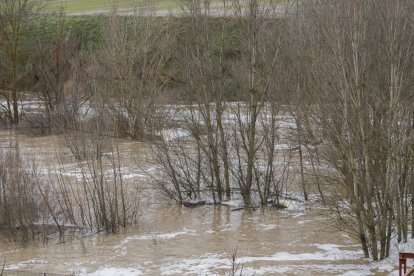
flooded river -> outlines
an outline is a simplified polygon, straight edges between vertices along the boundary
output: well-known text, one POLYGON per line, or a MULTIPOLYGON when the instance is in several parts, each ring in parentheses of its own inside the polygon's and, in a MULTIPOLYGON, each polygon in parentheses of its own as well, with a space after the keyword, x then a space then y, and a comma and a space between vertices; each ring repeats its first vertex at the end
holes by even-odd
MULTIPOLYGON (((232 206, 203 206, 195 208, 182 207, 165 203, 152 197, 151 186, 143 190, 143 198, 138 225, 118 234, 88 233, 79 238, 63 242, 51 241, 22 248, 10 243, 1 243, 0 248, 0 260, 5 259, 5 271, 45 272, 62 274, 121 275, 226 275, 230 270, 232 253, 237 252, 236 263, 243 275, 387 275, 395 268, 393 262, 372 265, 368 260, 364 260, 360 246, 346 234, 337 230, 328 219, 328 212, 316 202, 305 203, 296 201, 287 202, 288 208, 283 210, 270 209, 244 210, 234 211, 232 206)), ((65 151, 62 138, 57 136, 31 137, 11 132, 1 132, 0 139, 2 147, 7 147, 12 141, 18 141, 24 159, 36 158, 45 168, 51 165, 56 152, 65 151)), ((131 181, 139 181, 142 176, 136 168, 138 162, 142 168, 146 166, 146 149, 144 144, 122 141, 120 147, 125 165, 124 174, 131 174, 131 181)))

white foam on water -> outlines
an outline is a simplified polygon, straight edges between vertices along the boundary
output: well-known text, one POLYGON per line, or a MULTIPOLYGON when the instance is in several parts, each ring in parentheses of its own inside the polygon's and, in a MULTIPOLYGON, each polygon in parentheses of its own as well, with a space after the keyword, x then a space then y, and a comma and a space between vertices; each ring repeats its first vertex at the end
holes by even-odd
POLYGON ((80 275, 100 276, 111 276, 115 275, 120 276, 135 276, 144 275, 144 273, 141 269, 134 267, 125 268, 121 267, 104 267, 92 272, 80 275))

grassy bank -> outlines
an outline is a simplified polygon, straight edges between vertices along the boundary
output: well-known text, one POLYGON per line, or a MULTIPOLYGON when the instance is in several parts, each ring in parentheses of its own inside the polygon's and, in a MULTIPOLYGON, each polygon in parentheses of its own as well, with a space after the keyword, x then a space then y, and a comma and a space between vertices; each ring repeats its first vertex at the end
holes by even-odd
MULTIPOLYGON (((133 6, 135 1, 127 0, 71 0, 42 0, 44 4, 49 5, 53 9, 54 9, 63 5, 67 13, 91 12, 96 11, 105 10, 111 8, 115 4, 121 8, 127 8, 133 6)), ((156 9, 166 9, 179 8, 180 6, 181 0, 152 0, 148 2, 156 9)), ((218 2, 213 0, 212 2, 218 2)))
MULTIPOLYGON (((107 18, 106 16, 67 16, 64 20, 64 32, 75 37, 81 48, 93 48, 99 45, 103 39, 105 25, 107 18)), ((31 23, 29 28, 25 28, 23 35, 23 40, 28 42, 29 46, 34 41, 40 40, 45 41, 54 39, 56 34, 58 18, 54 17, 38 18, 31 23)), ((237 20, 229 19, 224 30, 225 42, 225 51, 239 50, 241 27, 237 22, 237 20)), ((173 18, 159 17, 154 19, 165 25, 165 27, 170 34, 179 37, 185 34, 186 26, 191 23, 185 18, 173 18)), ((210 29, 212 37, 218 45, 221 38, 221 26, 222 22, 220 18, 213 18, 210 23, 211 25, 210 29)), ((131 17, 123 17, 127 22, 131 17)))

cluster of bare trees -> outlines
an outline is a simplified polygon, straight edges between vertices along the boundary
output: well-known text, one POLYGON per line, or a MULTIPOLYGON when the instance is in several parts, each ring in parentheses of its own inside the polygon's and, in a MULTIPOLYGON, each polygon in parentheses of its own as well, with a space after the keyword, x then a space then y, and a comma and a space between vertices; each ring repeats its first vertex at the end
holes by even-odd
MULTIPOLYGON (((66 137, 68 146, 79 162, 82 178, 78 184, 61 177, 45 186, 37 185, 46 208, 58 225, 66 220, 72 224, 108 230, 134 222, 136 215, 136 199, 127 200, 116 147, 108 145, 104 137, 123 137, 151 140, 154 159, 159 169, 153 177, 155 185, 171 198, 180 203, 190 200, 210 200, 216 204, 232 199, 241 199, 246 206, 276 204, 289 182, 296 182, 306 201, 311 193, 319 195, 323 203, 331 207, 339 226, 359 239, 366 256, 377 260, 389 256, 392 237, 395 232, 399 241, 406 241, 414 228, 414 132, 414 18, 414 3, 410 0, 297 0, 282 13, 280 4, 262 0, 222 0, 219 15, 208 0, 182 0, 183 10, 179 18, 156 18, 148 8, 140 6, 132 11, 133 16, 118 16, 115 11, 103 20, 102 38, 98 47, 80 48, 76 36, 65 29, 65 16, 59 14, 53 39, 45 41, 38 35, 36 57, 31 67, 22 63, 21 30, 31 17, 31 0, 6 0, 0 3, 0 92, 2 108, 9 123, 19 123, 18 101, 20 92, 27 88, 43 104, 48 126, 56 126, 66 137), (48 189, 58 192, 57 202, 48 202, 48 189), (110 176, 104 166, 111 168, 110 176)), ((0 217, 0 225, 17 225, 5 215, 13 211, 3 207, 5 216, 0 217)), ((0 195, 1 202, 5 207, 6 197, 0 195)), ((3 173, 6 180, 10 174, 3 173)))
POLYGON ((392 236, 396 233, 399 241, 407 239, 410 227, 409 222, 414 220, 411 213, 413 200, 413 112, 414 108, 413 87, 414 21, 411 15, 414 11, 413 1, 398 0, 393 2, 385 1, 360 1, 356 0, 338 1, 311 0, 299 2, 297 14, 291 18, 292 43, 296 44, 294 57, 299 60, 300 76, 296 84, 303 92, 297 90, 299 96, 305 94, 304 100, 310 108, 306 108, 307 114, 302 123, 303 127, 311 123, 305 130, 306 135, 319 138, 323 143, 318 146, 321 158, 331 166, 329 170, 317 175, 326 182, 324 192, 333 208, 339 225, 359 239, 366 256, 370 256, 375 260, 389 256, 392 236))
MULTIPOLYGON (((51 234, 58 233, 60 238, 64 239, 68 230, 116 232, 120 229, 138 223, 140 195, 137 185, 124 180, 119 150, 116 145, 107 139, 98 141, 90 139, 88 147, 90 152, 79 157, 74 155, 74 164, 70 172, 64 163, 65 154, 55 156, 59 162, 47 170, 38 168, 39 162, 33 159, 31 163, 21 158, 19 145, 15 145, 0 154, 0 236, 24 244, 39 237, 38 233, 42 233, 46 241, 51 234)), ((91 137, 84 136, 84 140, 91 137)))
POLYGON ((119 228, 136 224, 138 217, 139 191, 136 186, 125 181, 121 167, 120 153, 118 148, 108 140, 102 140, 97 142, 95 141, 88 143, 92 148, 92 154, 87 154, 81 159, 77 158, 76 177, 67 177, 64 169, 62 165, 55 167, 51 174, 47 183, 43 183, 38 187, 48 208, 49 212, 60 231, 64 230, 65 225, 73 225, 80 229, 85 229, 109 232, 117 232, 119 228), (54 197, 50 197, 53 193, 54 197))
MULTIPOLYGON (((2 42, 0 46, 2 80, 1 84, 2 108, 5 115, 5 120, 12 124, 23 122, 31 126, 57 130, 62 135, 75 163, 76 177, 69 175, 63 161, 59 160, 65 156, 56 155, 57 164, 46 173, 39 173, 36 167, 36 162, 30 163, 20 157, 18 145, 0 155, 1 184, 0 193, 0 227, 2 236, 24 243, 35 238, 35 233, 56 229, 63 239, 68 228, 96 231, 117 232, 120 228, 137 223, 139 198, 140 194, 136 187, 125 182, 121 167, 120 154, 116 144, 110 138, 119 130, 112 112, 127 109, 121 104, 128 102, 125 97, 116 97, 118 102, 104 100, 110 90, 104 85, 109 85, 115 79, 107 79, 110 72, 122 74, 115 70, 132 70, 136 68, 135 74, 140 66, 132 64, 117 64, 116 57, 121 55, 121 50, 111 49, 119 37, 110 37, 109 34, 122 35, 123 26, 119 23, 108 20, 107 28, 119 28, 112 32, 105 30, 107 37, 102 51, 93 52, 88 48, 80 50, 80 45, 76 35, 66 28, 66 18, 64 13, 50 14, 55 22, 51 33, 47 35, 40 33, 46 25, 51 26, 48 18, 43 14, 30 21, 31 16, 34 18, 33 2, 29 0, 11 0, 0 3, 0 30, 2 42), (40 102, 42 106, 33 113, 24 114, 19 108, 21 100, 40 102), (24 30, 30 24, 30 35, 32 39, 30 49, 35 51, 29 55, 27 45, 22 45, 24 30), (105 65, 99 55, 104 56, 105 51, 112 51, 114 55, 105 65), (102 72, 108 72, 104 77, 102 72), (40 113, 41 117, 35 117, 40 113)), ((126 49, 135 50, 136 45, 133 39, 125 37, 123 43, 119 44, 126 49)), ((125 36, 135 32, 123 30, 125 36)), ((125 61, 129 60, 126 52, 125 61)))
POLYGON ((277 202, 282 192, 282 184, 288 173, 289 162, 276 162, 278 158, 290 159, 285 153, 280 153, 277 146, 280 141, 279 114, 281 102, 276 74, 279 63, 282 24, 270 19, 275 7, 272 2, 250 1, 250 6, 246 9, 243 2, 223 1, 223 14, 219 19, 212 16, 210 3, 206 1, 185 1, 184 12, 186 23, 182 32, 186 34, 180 37, 181 51, 177 53, 180 65, 183 69, 184 96, 188 104, 184 106, 177 106, 168 111, 172 125, 186 135, 177 139, 158 141, 154 144, 154 151, 157 162, 162 166, 164 176, 155 180, 167 194, 178 202, 209 197, 215 204, 233 198, 241 198, 246 206, 251 206, 258 202, 262 205, 266 205, 270 202, 277 202), (237 42, 227 35, 232 31, 236 32, 237 42))
POLYGON ((115 14, 109 17, 104 27, 102 47, 93 57, 93 67, 92 77, 94 81, 93 88, 101 99, 99 109, 110 113, 110 117, 115 119, 116 132, 133 139, 147 139, 152 137, 157 126, 156 105, 159 101, 166 83, 165 75, 163 71, 168 55, 168 34, 163 24, 159 24, 151 14, 151 10, 141 7, 137 7, 136 16, 130 17, 121 17, 115 14))
POLYGON ((340 227, 359 239, 365 254, 376 260, 389 256, 392 238, 395 232, 399 241, 406 241, 413 224, 413 125, 414 121, 413 72, 413 1, 365 1, 353 0, 341 1, 315 0, 295 2, 283 20, 272 18, 271 4, 260 1, 248 1, 248 6, 239 6, 237 1, 226 2, 232 9, 231 16, 217 19, 209 16, 209 4, 201 1, 187 1, 186 17, 191 23, 187 32, 191 38, 182 38, 185 54, 182 59, 185 69, 185 90, 192 105, 176 110, 179 126, 188 136, 156 144, 156 156, 165 173, 160 183, 170 196, 180 202, 198 197, 206 190, 216 204, 229 196, 229 189, 236 189, 246 205, 251 205, 253 194, 264 204, 281 190, 277 185, 291 165, 291 159, 284 160, 284 169, 274 168, 282 156, 276 156, 277 145, 284 131, 278 128, 278 114, 290 114, 295 123, 289 143, 296 149, 301 186, 305 199, 309 193, 317 192, 324 203, 329 205, 340 227), (238 22, 241 47, 228 51, 223 30, 233 27, 230 22, 238 22), (220 35, 213 36, 211 31, 215 27, 220 35), (235 89, 237 102, 231 102, 235 89), (225 55, 230 53, 235 55, 230 58, 225 55))

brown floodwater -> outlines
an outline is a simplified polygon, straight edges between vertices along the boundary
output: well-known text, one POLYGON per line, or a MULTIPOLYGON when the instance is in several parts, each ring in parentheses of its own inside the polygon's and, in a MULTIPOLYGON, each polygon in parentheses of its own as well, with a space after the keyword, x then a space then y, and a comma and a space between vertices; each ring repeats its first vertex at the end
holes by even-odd
MULTIPOLYGON (((89 233, 65 242, 51 240, 47 243, 33 244, 23 248, 11 243, 1 243, 0 248, 0 260, 5 259, 5 272, 20 271, 59 273, 63 274, 122 275, 224 275, 230 271, 230 258, 232 253, 237 251, 236 263, 243 275, 388 275, 394 267, 394 263, 380 265, 371 263, 363 257, 360 246, 346 234, 337 230, 329 220, 328 211, 316 202, 305 203, 293 201, 287 203, 290 207, 284 210, 266 209, 232 211, 231 206, 204 206, 196 208, 187 208, 165 203, 152 196, 151 186, 143 184, 147 188, 143 191, 139 224, 118 234, 89 233)), ((29 136, 9 131, 2 131, 0 135, 0 147, 7 148, 12 143, 18 142, 22 158, 30 160, 35 159, 45 170, 54 165, 56 156, 64 156, 62 159, 70 172, 71 164, 70 152, 64 147, 65 139, 59 136, 29 136)), ((137 167, 150 170, 152 165, 148 160, 148 148, 145 144, 118 140, 125 174, 131 173, 130 181, 140 182, 141 175, 137 167)))

